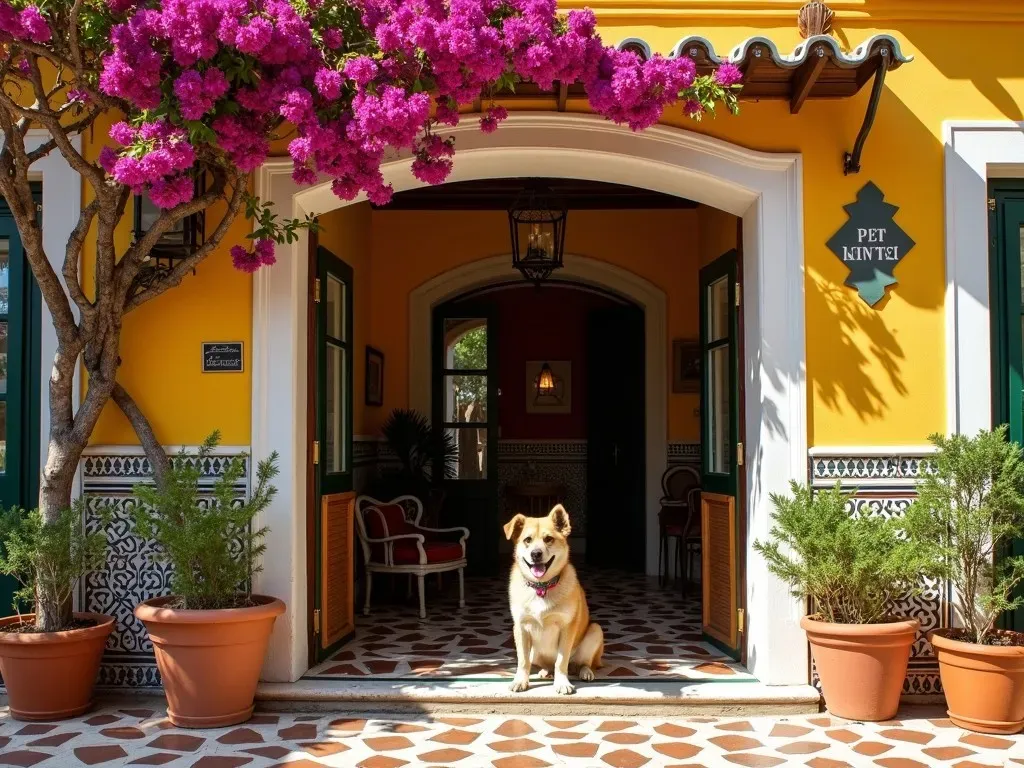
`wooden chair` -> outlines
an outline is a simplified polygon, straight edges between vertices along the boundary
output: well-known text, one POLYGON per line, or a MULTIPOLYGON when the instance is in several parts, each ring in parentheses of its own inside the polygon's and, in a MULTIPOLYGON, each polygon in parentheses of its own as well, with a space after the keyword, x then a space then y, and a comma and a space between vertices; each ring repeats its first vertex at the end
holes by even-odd
POLYGON ((522 514, 532 517, 545 517, 555 505, 564 502, 566 494, 565 486, 556 483, 544 482, 535 482, 506 487, 505 494, 509 502, 509 515, 522 514))
POLYGON ((687 522, 688 504, 688 496, 692 488, 700 486, 700 474, 695 468, 683 465, 676 465, 668 468, 662 477, 662 488, 663 494, 659 516, 659 581, 663 586, 668 576, 670 539, 676 539, 673 577, 680 568, 687 522))
POLYGON ((419 525, 424 510, 421 501, 413 496, 402 496, 385 503, 364 495, 356 499, 356 525, 364 557, 366 580, 364 615, 369 615, 373 573, 407 574, 417 577, 419 596, 419 618, 426 618, 425 601, 425 575, 457 570, 459 578, 459 608, 465 607, 463 571, 466 565, 466 541, 471 533, 466 527, 430 528, 419 525))
POLYGON ((695 487, 688 492, 688 501, 687 520, 681 541, 683 553, 683 576, 682 593, 685 598, 692 569, 692 558, 696 556, 698 563, 697 574, 701 573, 699 560, 702 556, 702 519, 701 488, 695 487))

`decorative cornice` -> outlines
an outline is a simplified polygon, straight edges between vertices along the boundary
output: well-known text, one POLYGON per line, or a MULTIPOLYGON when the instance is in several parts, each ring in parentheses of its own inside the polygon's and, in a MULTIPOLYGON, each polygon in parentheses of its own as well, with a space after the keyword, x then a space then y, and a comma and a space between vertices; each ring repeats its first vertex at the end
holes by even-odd
MULTIPOLYGON (((789 54, 781 53, 776 43, 766 36, 753 36, 741 42, 724 58, 716 52, 713 45, 706 37, 695 35, 680 40, 672 49, 669 57, 695 56, 696 46, 707 50, 709 58, 715 65, 727 60, 739 66, 743 65, 752 50, 755 57, 760 58, 759 47, 767 48, 773 63, 780 68, 789 69, 797 68, 806 62, 819 45, 830 49, 832 58, 840 68, 856 68, 865 62, 878 46, 891 46, 893 63, 890 68, 912 61, 914 57, 903 54, 899 40, 887 34, 878 34, 869 38, 848 53, 843 51, 838 41, 829 35, 817 35, 804 40, 789 54)), ((632 38, 619 44, 620 48, 628 42, 639 45, 647 45, 642 40, 632 38)), ((823 52, 814 55, 828 55, 823 52)))
MULTIPOLYGON (((602 19, 623 23, 629 20, 677 20, 688 23, 698 20, 713 20, 719 22, 762 22, 776 26, 781 21, 790 22, 795 30, 798 11, 807 0, 688 0, 684 3, 677 0, 561 0, 559 6, 562 11, 590 7, 602 19)), ((970 4, 958 0, 828 0, 828 5, 835 13, 836 22, 956 21, 969 22, 1007 22, 1024 20, 1024 9, 1020 4, 1001 0, 976 0, 970 4)))

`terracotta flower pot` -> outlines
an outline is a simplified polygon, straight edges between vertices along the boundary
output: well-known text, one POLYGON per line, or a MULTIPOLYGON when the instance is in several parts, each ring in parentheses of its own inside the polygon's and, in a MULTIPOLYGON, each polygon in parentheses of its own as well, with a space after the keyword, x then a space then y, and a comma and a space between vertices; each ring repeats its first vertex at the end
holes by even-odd
POLYGON ((285 611, 285 604, 277 598, 252 595, 259 604, 251 607, 217 610, 183 610, 164 607, 173 597, 156 598, 140 603, 134 613, 145 625, 152 641, 168 704, 168 718, 176 726, 194 728, 220 727, 244 722, 252 716, 254 696, 275 618, 285 611))
MULTIPOLYGON (((74 613, 76 619, 95 620, 95 626, 48 633, 28 633, 0 632, 0 672, 6 685, 12 717, 19 720, 55 720, 77 716, 87 711, 92 706, 92 695, 105 644, 114 627, 114 617, 91 613, 74 613)), ((35 620, 34 613, 0 619, 0 627, 35 620)))
POLYGON ((948 638, 949 628, 930 631, 928 638, 938 658, 941 680, 947 702, 950 721, 963 728, 984 733, 1015 734, 1024 729, 1024 646, 991 646, 957 641, 948 638))
POLYGON ((912 645, 919 627, 919 621, 911 619, 879 624, 856 625, 829 623, 804 616, 800 622, 808 637, 828 710, 836 716, 852 720, 878 721, 892 718, 897 711, 912 645))

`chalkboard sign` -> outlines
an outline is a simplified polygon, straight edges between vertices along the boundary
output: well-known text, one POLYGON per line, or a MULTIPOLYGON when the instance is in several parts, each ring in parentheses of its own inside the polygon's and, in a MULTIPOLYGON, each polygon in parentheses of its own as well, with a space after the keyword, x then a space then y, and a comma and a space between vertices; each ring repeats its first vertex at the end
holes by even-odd
POLYGON ((210 372, 214 373, 225 372, 243 372, 243 342, 203 342, 202 347, 202 369, 204 373, 210 372))

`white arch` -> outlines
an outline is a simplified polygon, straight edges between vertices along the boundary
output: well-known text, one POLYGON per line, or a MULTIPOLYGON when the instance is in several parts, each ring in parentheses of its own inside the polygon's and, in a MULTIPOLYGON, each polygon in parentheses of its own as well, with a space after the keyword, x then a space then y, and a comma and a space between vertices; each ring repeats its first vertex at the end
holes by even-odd
MULTIPOLYGON (((556 113, 513 114, 494 135, 483 135, 472 122, 456 128, 458 152, 450 181, 527 176, 563 177, 624 184, 684 197, 736 214, 743 218, 745 439, 747 542, 767 536, 769 528, 769 492, 786 492, 790 478, 805 482, 807 457, 801 156, 758 152, 695 133, 660 125, 637 134, 591 115, 556 113)), ((263 520, 273 529, 258 587, 287 601, 289 610, 277 623, 264 671, 265 680, 296 680, 307 668, 306 521, 306 395, 307 238, 303 235, 282 254, 276 266, 257 272, 254 283, 252 451, 256 460, 277 449, 280 456, 279 496, 263 520)), ((808 672, 807 645, 797 623, 804 610, 748 546, 745 558, 747 616, 745 633, 748 667, 763 683, 806 684, 808 672)), ((343 206, 326 185, 299 189, 291 179, 291 162, 284 158, 267 161, 257 176, 257 194, 284 215, 322 214, 343 206)), ((409 173, 410 158, 402 155, 381 166, 385 178, 398 191, 423 186, 409 173)))

